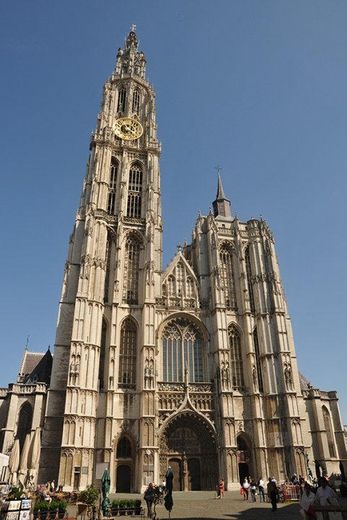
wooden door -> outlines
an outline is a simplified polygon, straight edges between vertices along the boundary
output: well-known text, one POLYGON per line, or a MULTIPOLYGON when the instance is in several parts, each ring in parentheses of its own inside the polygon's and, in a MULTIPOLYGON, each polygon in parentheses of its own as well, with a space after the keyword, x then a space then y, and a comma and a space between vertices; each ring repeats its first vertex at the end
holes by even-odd
POLYGON ((182 461, 180 459, 176 458, 171 458, 173 459, 169 459, 168 463, 171 467, 174 475, 173 482, 173 491, 182 491, 183 489, 182 461))
POLYGON ((188 489, 193 491, 197 490, 201 490, 200 468, 200 460, 197 458, 190 458, 192 459, 188 459, 188 489))

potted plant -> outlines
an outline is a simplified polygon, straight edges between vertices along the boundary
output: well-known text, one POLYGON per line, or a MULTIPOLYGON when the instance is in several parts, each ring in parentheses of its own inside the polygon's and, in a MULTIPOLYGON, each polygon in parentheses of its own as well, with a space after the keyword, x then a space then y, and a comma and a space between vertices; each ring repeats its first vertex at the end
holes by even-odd
POLYGON ((81 491, 78 497, 79 502, 82 502, 87 508, 89 512, 94 508, 99 496, 99 492, 94 486, 90 485, 85 490, 81 491))

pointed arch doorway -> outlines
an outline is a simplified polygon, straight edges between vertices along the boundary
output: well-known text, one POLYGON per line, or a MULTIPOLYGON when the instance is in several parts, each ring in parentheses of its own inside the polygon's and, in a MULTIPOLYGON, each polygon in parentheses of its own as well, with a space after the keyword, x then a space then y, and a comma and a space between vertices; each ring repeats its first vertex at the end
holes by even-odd
POLYGON ((168 424, 162 433, 161 440, 160 460, 161 462, 161 474, 163 478, 169 465, 174 472, 173 491, 204 490, 210 490, 215 489, 218 476, 218 464, 215 434, 211 425, 197 414, 188 412, 180 414, 172 419, 168 424))
POLYGON ((238 447, 237 455, 239 475, 239 481, 241 485, 245 478, 250 476, 250 475, 254 476, 251 455, 251 446, 250 441, 246 435, 247 434, 240 434, 237 438, 237 449, 238 447))

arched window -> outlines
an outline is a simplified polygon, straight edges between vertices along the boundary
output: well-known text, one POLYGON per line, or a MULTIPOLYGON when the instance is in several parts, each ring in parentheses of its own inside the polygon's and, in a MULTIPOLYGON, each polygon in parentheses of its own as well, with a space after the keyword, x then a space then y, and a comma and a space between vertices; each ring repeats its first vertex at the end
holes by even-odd
POLYGON ((334 440, 333 432, 332 428, 330 415, 328 409, 324 406, 323 405, 322 409, 324 424, 326 432, 329 451, 330 458, 331 457, 336 457, 335 443, 334 440))
POLYGON ((228 334, 230 351, 231 363, 232 381, 232 385, 234 389, 241 389, 244 387, 243 364, 242 360, 241 343, 241 339, 239 331, 237 330, 235 326, 231 325, 228 329, 228 334))
POLYGON ((194 296, 194 284, 193 279, 189 276, 188 276, 186 281, 187 291, 187 297, 189 298, 193 298, 194 296))
POLYGON ((117 447, 117 458, 131 458, 132 456, 131 444, 129 440, 125 437, 123 435, 118 442, 117 447))
POLYGON ((140 242, 134 237, 130 235, 127 239, 126 243, 124 273, 123 301, 130 304, 138 304, 138 283, 139 271, 140 249, 140 242))
POLYGON ((127 216, 133 218, 141 218, 141 210, 142 190, 142 186, 143 176, 141 168, 139 165, 133 164, 129 172, 128 195, 127 216))
POLYGON ((25 402, 20 409, 18 421, 17 432, 16 438, 20 439, 19 440, 21 450, 24 444, 25 439, 27 434, 30 433, 32 425, 33 410, 31 405, 29 402, 25 402))
POLYGON ((117 111, 118 112, 124 112, 126 107, 126 89, 123 87, 122 87, 119 92, 117 111))
POLYGON ((133 93, 132 107, 132 111, 137 114, 139 114, 140 102, 140 94, 138 90, 136 89, 133 93))
POLYGON ((102 326, 101 342, 100 346, 99 367, 99 377, 98 375, 99 382, 99 388, 100 390, 104 390, 104 385, 105 377, 104 379, 105 365, 106 346, 107 330, 107 324, 105 319, 103 319, 102 326))
POLYGON ((250 256, 249 246, 247 246, 245 252, 246 276, 247 274, 247 284, 249 296, 250 304, 250 308, 251 312, 255 313, 255 305, 253 288, 252 281, 252 274, 250 256))
POLYGON ((184 284, 184 272, 183 265, 180 263, 178 263, 176 267, 176 277, 177 291, 177 295, 180 296, 184 293, 184 288, 183 290, 184 284))
POLYGON ((225 246, 220 249, 221 271, 221 284, 225 292, 225 299, 226 305, 228 309, 236 309, 235 289, 233 269, 232 260, 232 253, 228 247, 225 246))
POLYGON ((165 328, 163 332, 163 380, 169 382, 178 382, 184 380, 184 373, 187 368, 190 382, 200 382, 204 380, 203 367, 203 343, 201 335, 197 328, 191 322, 184 318, 180 318, 169 323, 165 328))
POLYGON ((259 343, 257 329, 255 328, 253 332, 253 341, 256 359, 257 376, 258 382, 258 387, 260 392, 264 391, 262 372, 261 361, 260 356, 259 343))
POLYGON ((175 290, 175 280, 174 276, 170 275, 168 278, 168 295, 171 296, 175 296, 176 291, 175 290))
POLYGON ((107 209, 108 214, 113 215, 115 214, 116 202, 116 187, 117 179, 118 165, 118 161, 113 157, 112 156, 111 163, 110 172, 109 189, 107 209))
POLYGON ((136 358, 137 336, 137 329, 135 324, 132 319, 128 318, 123 321, 121 331, 119 361, 119 372, 118 383, 120 388, 136 389, 136 358))

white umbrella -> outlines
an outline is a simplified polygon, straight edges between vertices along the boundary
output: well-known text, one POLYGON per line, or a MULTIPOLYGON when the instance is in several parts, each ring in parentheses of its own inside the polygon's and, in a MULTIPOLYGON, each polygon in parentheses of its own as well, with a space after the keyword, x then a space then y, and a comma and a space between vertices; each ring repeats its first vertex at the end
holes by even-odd
POLYGON ((36 428, 31 444, 28 460, 28 466, 30 471, 30 475, 32 478, 36 475, 39 463, 41 447, 41 430, 40 428, 36 428))
POLYGON ((28 460, 29 450, 31 442, 31 435, 32 434, 28 433, 25 438, 24 444, 21 452, 19 470, 19 479, 23 486, 24 488, 28 467, 28 460))
POLYGON ((16 484, 17 480, 17 473, 19 465, 20 459, 20 446, 19 439, 15 439, 14 444, 11 451, 9 459, 9 465, 8 463, 10 474, 11 482, 12 484, 16 484))

